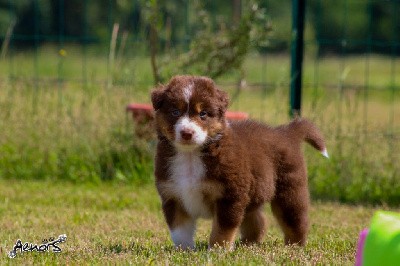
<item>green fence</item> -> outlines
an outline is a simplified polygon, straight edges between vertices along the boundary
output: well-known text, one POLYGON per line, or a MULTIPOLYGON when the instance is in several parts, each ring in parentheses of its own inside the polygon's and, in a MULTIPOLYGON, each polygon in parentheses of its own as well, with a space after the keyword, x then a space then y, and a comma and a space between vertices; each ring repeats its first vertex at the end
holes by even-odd
MULTIPOLYGON (((100 109, 108 110, 107 126, 117 125, 116 110, 123 112, 125 105, 131 102, 149 102, 148 94, 154 83, 150 59, 149 39, 152 26, 158 31, 157 60, 173 62, 181 54, 189 50, 199 31, 199 21, 204 11, 208 12, 212 29, 218 38, 218 32, 235 26, 246 13, 247 1, 198 1, 190 0, 160 1, 129 0, 124 1, 102 0, 41 0, 25 1, 0 0, 0 39, 2 43, 0 62, 0 72, 2 115, 9 118, 22 104, 26 112, 36 114, 45 106, 52 106, 46 99, 50 93, 55 93, 54 122, 65 116, 71 130, 67 132, 55 127, 55 140, 74 136, 73 141, 85 137, 87 132, 102 135, 87 123, 103 119, 89 114, 96 113, 95 98, 101 103, 100 109), (78 99, 72 92, 80 92, 78 99)), ((303 73, 302 71, 302 115, 315 121, 324 131, 332 157, 330 165, 306 150, 310 161, 310 180, 313 194, 322 198, 338 198, 346 201, 400 202, 399 188, 400 130, 400 17, 400 0, 341 0, 337 1, 307 0, 305 4, 303 73)), ((252 118, 276 124, 288 121, 290 85, 294 78, 290 73, 290 48, 292 40, 292 1, 258 0, 260 7, 265 8, 271 30, 265 44, 248 53, 242 67, 228 72, 218 78, 216 83, 229 92, 232 98, 231 109, 249 112, 252 118)), ((126 172, 110 169, 105 162, 100 171, 106 176, 126 176, 126 172)), ((2 139, 10 141, 16 128, 10 130, 2 139)), ((107 154, 101 161, 115 160, 114 155, 107 154)), ((54 156, 60 159, 60 146, 54 156)), ((134 166, 137 171, 143 166, 138 163, 134 166)), ((18 124, 19 119, 2 121, 13 121, 18 124)), ((127 117, 123 122, 132 123, 127 117)))

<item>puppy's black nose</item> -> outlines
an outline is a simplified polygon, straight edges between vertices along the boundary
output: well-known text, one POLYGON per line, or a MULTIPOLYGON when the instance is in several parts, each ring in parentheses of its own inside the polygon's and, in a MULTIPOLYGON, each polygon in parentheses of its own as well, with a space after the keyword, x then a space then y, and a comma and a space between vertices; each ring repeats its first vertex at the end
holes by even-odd
POLYGON ((193 135, 193 131, 191 130, 185 129, 180 132, 180 133, 183 140, 191 140, 191 139, 193 135))

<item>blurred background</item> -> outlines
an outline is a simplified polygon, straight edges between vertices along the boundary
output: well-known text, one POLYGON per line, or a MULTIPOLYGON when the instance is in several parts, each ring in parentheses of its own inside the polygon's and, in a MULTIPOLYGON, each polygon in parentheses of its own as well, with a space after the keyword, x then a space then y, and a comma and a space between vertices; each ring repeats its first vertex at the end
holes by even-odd
MULTIPOLYGON (((173 74, 207 75, 213 78, 220 87, 229 92, 231 99, 230 109, 249 113, 251 118, 275 125, 289 121, 289 91, 293 77, 290 72, 293 10, 291 0, 228 1, 162 0, 30 0, 0 0, 0 179, 66 180, 77 183, 124 182, 136 185, 153 182, 152 161, 156 139, 149 128, 138 128, 125 108, 130 103, 149 103, 149 91, 158 83, 167 82, 173 74)), ((326 160, 309 147, 305 148, 308 163, 310 188, 313 198, 356 203, 360 202, 395 205, 400 203, 400 56, 400 0, 341 0, 335 1, 307 0, 305 6, 302 116, 310 118, 322 129, 327 140, 331 160, 326 160)))

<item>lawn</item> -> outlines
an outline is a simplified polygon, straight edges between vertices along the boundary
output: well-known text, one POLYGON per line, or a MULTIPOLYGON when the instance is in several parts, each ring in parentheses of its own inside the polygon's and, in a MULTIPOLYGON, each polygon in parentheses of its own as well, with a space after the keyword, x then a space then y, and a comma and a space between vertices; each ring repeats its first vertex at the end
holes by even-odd
POLYGON ((362 228, 368 227, 371 216, 379 208, 355 205, 346 205, 328 202, 313 201, 310 215, 311 227, 307 245, 303 248, 294 246, 285 247, 278 227, 272 217, 269 206, 265 210, 270 224, 263 244, 248 247, 238 245, 232 253, 221 250, 207 251, 207 241, 210 230, 210 221, 200 220, 196 237, 196 251, 184 252, 175 250, 169 237, 168 231, 163 219, 157 194, 153 185, 136 186, 128 183, 74 184, 68 182, 8 181, 0 180, 0 256, 2 263, 23 264, 127 264, 142 265, 161 264, 165 265, 186 264, 194 265, 293 264, 321 264, 354 265, 355 250, 358 234, 362 228), (59 244, 62 253, 47 253, 32 252, 18 253, 15 259, 7 259, 7 252, 12 249, 17 239, 34 244, 41 244, 43 239, 56 238, 63 233, 67 235, 66 243, 59 244))

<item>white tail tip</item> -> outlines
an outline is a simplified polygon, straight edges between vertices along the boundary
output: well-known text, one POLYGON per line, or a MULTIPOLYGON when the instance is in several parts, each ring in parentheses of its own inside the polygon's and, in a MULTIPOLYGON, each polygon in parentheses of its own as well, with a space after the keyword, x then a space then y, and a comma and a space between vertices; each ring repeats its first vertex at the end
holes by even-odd
POLYGON ((329 155, 327 151, 327 149, 324 149, 321 153, 323 156, 329 159, 329 155))

